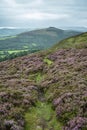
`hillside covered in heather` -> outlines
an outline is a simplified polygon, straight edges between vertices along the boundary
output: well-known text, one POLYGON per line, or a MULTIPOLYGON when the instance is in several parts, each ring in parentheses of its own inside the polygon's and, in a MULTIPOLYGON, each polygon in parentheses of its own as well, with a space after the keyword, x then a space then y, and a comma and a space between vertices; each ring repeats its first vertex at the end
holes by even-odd
POLYGON ((87 46, 86 48, 87 42, 87 33, 74 37, 67 39, 56 45, 52 48, 47 51, 44 51, 32 54, 19 58, 2 62, 0 64, 0 130, 87 130, 87 46), (67 48, 63 46, 68 46, 67 48), (77 45, 78 43, 78 47, 76 47, 77 45))

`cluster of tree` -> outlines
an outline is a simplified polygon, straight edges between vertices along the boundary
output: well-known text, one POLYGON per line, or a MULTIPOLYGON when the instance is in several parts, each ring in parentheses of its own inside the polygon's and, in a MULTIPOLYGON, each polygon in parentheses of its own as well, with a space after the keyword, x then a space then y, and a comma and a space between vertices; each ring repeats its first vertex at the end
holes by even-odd
POLYGON ((32 49, 34 50, 23 51, 15 53, 9 54, 8 52, 4 52, 7 54, 3 57, 0 57, 0 62, 7 60, 9 60, 13 59, 17 57, 19 57, 32 53, 39 51, 41 50, 37 49, 32 49))

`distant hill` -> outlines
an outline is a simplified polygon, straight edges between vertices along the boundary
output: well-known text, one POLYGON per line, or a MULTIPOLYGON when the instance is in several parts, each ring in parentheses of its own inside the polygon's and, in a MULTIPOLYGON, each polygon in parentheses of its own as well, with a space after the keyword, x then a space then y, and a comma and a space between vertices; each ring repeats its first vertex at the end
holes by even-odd
POLYGON ((35 30, 21 33, 16 35, 11 35, 14 33, 18 33, 23 31, 25 30, 15 30, 9 29, 5 30, 7 29, 2 30, 8 32, 6 33, 13 36, 1 37, 0 40, 0 61, 6 60, 8 59, 12 59, 16 57, 25 55, 31 53, 38 51, 47 49, 51 47, 56 43, 62 40, 71 36, 74 36, 80 34, 81 32, 72 31, 66 30, 62 30, 57 28, 51 27, 48 28, 35 30))
POLYGON ((13 29, 9 28, 1 28, 0 31, 0 38, 3 37, 11 36, 16 35, 23 32, 28 31, 31 29, 25 29, 13 28, 15 29, 11 28, 13 29))
POLYGON ((64 29, 77 31, 82 32, 87 32, 87 27, 79 27, 75 26, 77 27, 63 27, 64 29))
POLYGON ((23 49, 21 50, 27 49, 31 50, 32 49, 46 49, 50 47, 56 43, 68 37, 78 35, 76 34, 80 34, 80 32, 72 31, 63 30, 52 27, 48 27, 50 28, 36 30, 23 33, 13 36, 8 37, 0 38, 0 50, 19 50, 23 49))

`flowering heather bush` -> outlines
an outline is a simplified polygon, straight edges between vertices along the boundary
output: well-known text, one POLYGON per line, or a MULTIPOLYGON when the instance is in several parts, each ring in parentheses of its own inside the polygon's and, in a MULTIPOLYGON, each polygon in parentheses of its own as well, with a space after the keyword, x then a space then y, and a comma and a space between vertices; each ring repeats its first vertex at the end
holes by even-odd
MULTIPOLYGON (((57 51, 54 53, 49 55, 48 57, 49 59, 54 61, 54 62, 50 68, 48 68, 47 74, 48 76, 43 80, 41 84, 42 88, 44 88, 46 92, 46 96, 48 99, 48 101, 52 102, 53 100, 53 105, 55 108, 56 113, 58 120, 60 120, 65 125, 71 120, 76 117, 81 117, 87 119, 87 50, 85 49, 78 49, 80 50, 72 49, 63 49, 58 51, 57 51)), ((77 125, 75 129, 72 130, 77 130, 82 129, 82 127, 87 128, 86 123, 85 124, 83 123, 80 128, 76 129, 77 127, 77 125)), ((67 130, 71 130, 71 128, 67 128, 67 130)))
POLYGON ((87 118, 81 117, 75 117, 75 118, 71 120, 66 124, 68 125, 64 127, 63 130, 80 130, 85 126, 83 125, 87 125, 87 118))
POLYGON ((87 49, 62 49, 54 52, 48 53, 39 53, 26 56, 9 61, 1 62, 0 65, 0 130, 22 130, 24 126, 24 114, 27 109, 28 109, 37 102, 38 98, 39 89, 43 91, 45 94, 46 100, 49 102, 53 103, 53 106, 55 110, 57 118, 57 119, 64 124, 63 130, 86 130, 87 128, 87 49), (48 59, 51 63, 49 66, 45 61, 44 63, 44 59, 48 59))

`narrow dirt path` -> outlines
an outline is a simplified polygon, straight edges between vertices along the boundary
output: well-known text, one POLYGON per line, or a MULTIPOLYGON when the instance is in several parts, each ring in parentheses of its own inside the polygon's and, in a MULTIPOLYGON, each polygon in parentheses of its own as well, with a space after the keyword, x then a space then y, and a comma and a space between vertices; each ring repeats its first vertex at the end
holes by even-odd
POLYGON ((56 116, 54 110, 52 108, 51 104, 48 104, 45 98, 43 93, 39 91, 39 98, 37 103, 36 106, 31 108, 25 115, 26 124, 25 126, 25 130, 62 130, 61 126, 62 127, 60 123, 56 120, 56 116))

